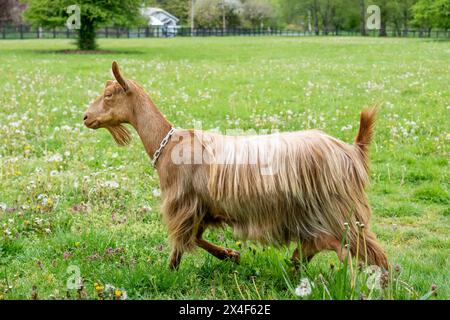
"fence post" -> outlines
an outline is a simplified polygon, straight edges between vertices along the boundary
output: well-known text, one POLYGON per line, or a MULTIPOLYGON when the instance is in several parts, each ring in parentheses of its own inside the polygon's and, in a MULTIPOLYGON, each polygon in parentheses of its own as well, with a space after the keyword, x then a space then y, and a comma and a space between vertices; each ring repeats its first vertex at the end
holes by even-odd
POLYGON ((120 38, 119 27, 116 27, 116 37, 119 38, 120 38))
POLYGON ((127 38, 130 38, 130 30, 128 26, 127 31, 127 38))
POLYGON ((20 39, 23 39, 23 26, 21 23, 19 30, 20 28, 20 39))
POLYGON ((55 26, 54 28, 53 26, 53 38, 56 38, 55 26))

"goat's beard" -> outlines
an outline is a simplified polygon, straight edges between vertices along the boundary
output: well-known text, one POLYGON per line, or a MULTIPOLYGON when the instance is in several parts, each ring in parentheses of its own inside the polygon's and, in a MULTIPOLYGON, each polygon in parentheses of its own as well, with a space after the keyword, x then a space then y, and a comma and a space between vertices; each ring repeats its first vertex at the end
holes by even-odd
POLYGON ((119 125, 111 126, 107 126, 106 128, 111 134, 118 145, 123 146, 124 146, 130 143, 131 139, 131 133, 124 125, 120 124, 119 125))

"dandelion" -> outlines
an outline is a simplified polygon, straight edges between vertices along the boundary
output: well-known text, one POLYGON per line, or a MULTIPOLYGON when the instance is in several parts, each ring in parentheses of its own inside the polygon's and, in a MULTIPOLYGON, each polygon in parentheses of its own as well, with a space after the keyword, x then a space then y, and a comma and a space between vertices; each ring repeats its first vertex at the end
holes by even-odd
POLYGON ((122 291, 119 289, 115 289, 114 294, 115 298, 120 299, 122 296, 122 291))
POLYGON ((295 290, 295 294, 300 297, 305 297, 310 295, 312 291, 312 286, 308 278, 302 278, 299 285, 295 290))
POLYGON ((98 283, 94 283, 94 287, 97 293, 99 293, 103 292, 104 288, 104 286, 98 283))

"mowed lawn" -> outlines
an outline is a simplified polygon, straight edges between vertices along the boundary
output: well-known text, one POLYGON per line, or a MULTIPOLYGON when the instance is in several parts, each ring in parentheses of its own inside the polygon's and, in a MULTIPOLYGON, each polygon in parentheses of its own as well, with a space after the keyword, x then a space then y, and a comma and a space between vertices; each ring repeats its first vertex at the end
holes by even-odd
POLYGON ((302 299, 449 299, 450 262, 449 185, 450 42, 419 39, 387 39, 348 37, 274 38, 230 37, 117 40, 99 40, 100 48, 112 52, 88 55, 63 53, 74 45, 66 40, 0 41, 0 299, 33 298, 109 299, 120 298, 139 299, 298 299, 293 291, 304 278, 312 284, 312 293, 302 299), (160 196, 158 178, 136 134, 130 147, 118 147, 106 130, 91 131, 83 126, 82 116, 90 101, 100 94, 106 81, 112 78, 110 69, 112 60, 118 60, 124 76, 139 81, 174 126, 187 128, 255 130, 262 133, 271 130, 285 131, 319 128, 351 144, 357 132, 360 111, 366 104, 383 103, 376 129, 375 141, 371 147, 372 181, 368 193, 373 210, 372 227, 386 250, 393 269, 380 288, 371 286, 369 273, 355 265, 350 268, 339 263, 335 253, 322 253, 296 272, 289 261, 293 248, 280 249, 234 239, 229 229, 208 231, 205 237, 211 241, 241 251, 241 265, 220 261, 201 250, 185 255, 178 272, 168 271, 169 246, 166 229, 160 216, 160 196), (83 283, 82 290, 71 289, 79 272, 83 283))

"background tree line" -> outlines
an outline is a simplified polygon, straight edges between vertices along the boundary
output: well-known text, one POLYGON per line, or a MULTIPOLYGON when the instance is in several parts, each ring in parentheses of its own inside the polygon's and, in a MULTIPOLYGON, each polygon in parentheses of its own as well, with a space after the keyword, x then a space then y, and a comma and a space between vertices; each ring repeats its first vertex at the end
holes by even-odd
POLYGON ((366 10, 369 5, 376 4, 381 8, 381 27, 380 34, 384 35, 387 28, 396 30, 399 34, 402 30, 413 28, 428 29, 436 28, 443 29, 450 29, 450 0, 309 0, 151 0, 149 4, 163 8, 180 18, 183 25, 190 25, 192 4, 194 8, 194 22, 197 27, 286 27, 292 29, 310 30, 316 33, 322 32, 327 33, 333 30, 359 30, 365 35, 365 24, 367 16, 366 10))
POLYGON ((413 28, 430 31, 434 28, 450 30, 450 0, 110 0, 106 1, 90 0, 0 0, 0 24, 29 22, 38 27, 50 27, 63 26, 68 17, 66 8, 75 2, 81 7, 81 28, 78 32, 78 48, 83 49, 94 49, 96 45, 95 40, 96 30, 103 26, 121 26, 128 27, 145 25, 147 21, 140 15, 140 9, 144 6, 160 7, 179 18, 182 26, 194 26, 198 28, 232 28, 236 27, 253 28, 286 28, 325 34, 342 30, 360 30, 362 36, 366 34, 367 7, 373 3, 381 8, 381 26, 379 32, 380 36, 386 35, 386 29, 394 29, 399 36, 405 30, 413 28))

